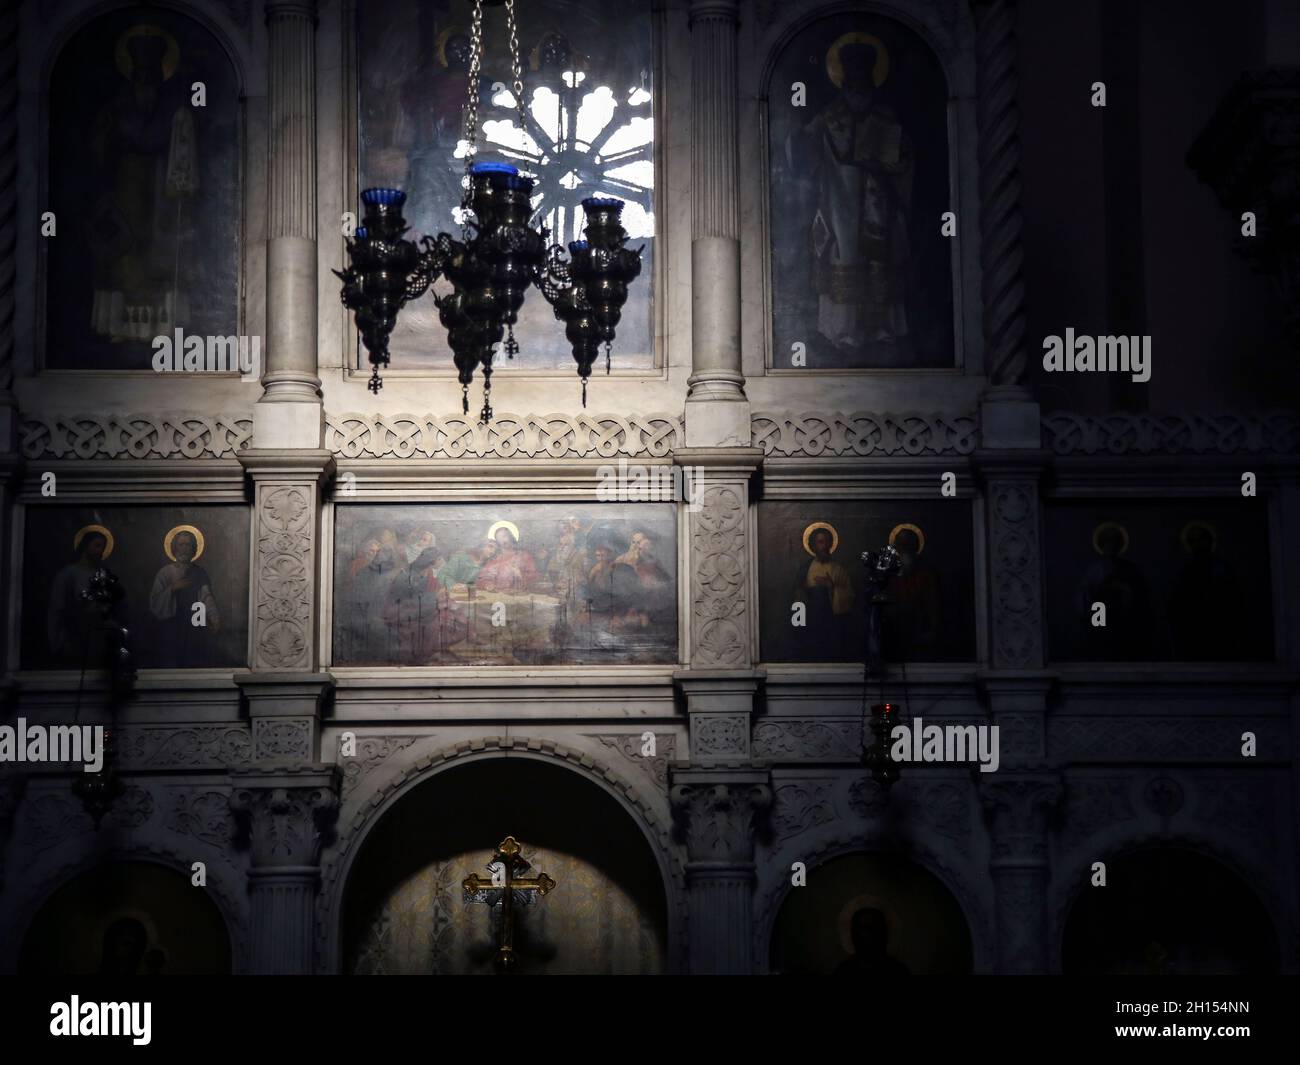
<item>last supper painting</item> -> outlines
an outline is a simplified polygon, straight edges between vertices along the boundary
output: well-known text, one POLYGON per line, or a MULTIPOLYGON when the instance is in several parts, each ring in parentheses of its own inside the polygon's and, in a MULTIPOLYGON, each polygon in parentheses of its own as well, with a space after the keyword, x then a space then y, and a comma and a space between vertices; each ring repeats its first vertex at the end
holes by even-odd
POLYGON ((350 505, 337 508, 335 563, 334 656, 337 665, 554 665, 673 662, 677 657, 675 521, 672 504, 504 505, 350 505))

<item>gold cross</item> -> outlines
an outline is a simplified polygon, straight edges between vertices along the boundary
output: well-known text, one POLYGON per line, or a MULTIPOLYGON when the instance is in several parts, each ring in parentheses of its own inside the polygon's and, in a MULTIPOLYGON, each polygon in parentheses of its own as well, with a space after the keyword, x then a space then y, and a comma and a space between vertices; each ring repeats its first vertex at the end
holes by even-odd
POLYGON ((494 904, 501 902, 501 915, 495 964, 498 971, 506 973, 513 971, 517 961, 513 948, 515 894, 519 893, 520 904, 529 904, 546 895, 556 886, 556 882, 543 872, 535 877, 520 876, 531 867, 521 854, 521 847, 514 837, 508 836, 496 848, 489 868, 496 864, 501 870, 486 878, 472 873, 463 880, 464 901, 494 904))

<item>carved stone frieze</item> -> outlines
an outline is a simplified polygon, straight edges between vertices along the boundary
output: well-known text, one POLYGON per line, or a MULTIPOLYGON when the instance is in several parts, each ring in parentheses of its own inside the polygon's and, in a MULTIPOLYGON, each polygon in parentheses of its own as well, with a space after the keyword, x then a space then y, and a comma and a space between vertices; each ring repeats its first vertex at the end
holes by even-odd
POLYGON ((748 592, 747 563, 747 519, 744 487, 740 484, 710 484, 703 490, 700 508, 691 514, 693 642, 692 664, 693 668, 740 667, 748 664, 750 651, 746 619, 748 592))
POLYGON ((251 762, 253 746, 249 730, 245 725, 216 725, 154 726, 124 726, 117 730, 118 757, 122 768, 178 769, 221 768, 242 766, 251 762))
POLYGON ((20 423, 20 447, 25 457, 32 459, 48 456, 60 459, 187 459, 231 457, 238 450, 249 446, 252 430, 252 419, 249 415, 181 413, 40 414, 26 413, 20 423))
POLYGON ((771 760, 813 760, 858 761, 861 756, 862 724, 859 719, 782 719, 761 721, 753 730, 753 752, 755 757, 771 760))
POLYGON ((677 735, 670 733, 656 733, 655 755, 647 756, 640 754, 645 744, 641 733, 625 734, 595 734, 594 738, 603 745, 617 752, 630 762, 649 775, 659 790, 666 790, 668 778, 668 763, 677 757, 677 735))
POLYGON ((258 761, 311 761, 313 754, 311 747, 312 731, 312 722, 308 719, 255 718, 252 723, 254 753, 258 761))
POLYGON ((412 746, 418 737, 406 735, 390 736, 366 736, 357 738, 356 753, 354 757, 341 757, 340 762, 343 773, 342 787, 345 795, 354 791, 371 771, 382 765, 395 754, 412 746))
POLYGON ((171 800, 171 808, 165 821, 165 827, 172 831, 192 836, 215 847, 224 847, 229 845, 234 832, 235 817, 230 805, 230 795, 225 791, 184 789, 175 791, 171 800))
POLYGON ((1044 655, 1039 564, 1039 510, 1036 480, 1026 479, 991 479, 989 486, 989 525, 991 588, 993 599, 993 655, 995 665, 1005 668, 1028 668, 1041 664, 1044 655))
POLYGON ((685 439, 680 415, 551 414, 522 415, 497 412, 490 424, 479 424, 474 415, 369 415, 351 412, 327 415, 326 447, 341 458, 378 458, 547 457, 556 458, 634 456, 665 457, 685 439))
POLYGON ((1277 411, 1260 413, 1150 413, 1116 412, 1104 415, 1089 415, 1066 412, 1053 412, 1043 417, 1044 445, 1057 454, 1222 454, 1265 452, 1291 454, 1300 449, 1300 417, 1292 412, 1277 411))
POLYGON ((929 454, 970 454, 976 447, 978 426, 975 414, 856 412, 847 414, 811 412, 798 413, 756 412, 751 417, 752 443, 769 456, 795 457, 924 455, 929 454))
POLYGON ((257 599, 255 621, 254 668, 277 670, 306 669, 310 667, 314 584, 312 571, 313 557, 314 504, 312 489, 307 485, 259 484, 256 555, 257 599))

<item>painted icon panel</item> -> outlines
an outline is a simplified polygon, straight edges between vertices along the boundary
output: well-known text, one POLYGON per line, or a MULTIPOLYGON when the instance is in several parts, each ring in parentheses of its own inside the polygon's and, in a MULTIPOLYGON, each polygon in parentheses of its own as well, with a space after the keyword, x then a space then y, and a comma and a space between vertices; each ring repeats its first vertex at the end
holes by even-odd
POLYGON ((883 612, 884 651, 887 661, 963 661, 975 658, 973 545, 970 504, 964 501, 782 501, 763 501, 759 506, 759 574, 761 617, 761 654, 763 661, 862 662, 866 653, 866 611, 861 552, 891 543, 903 556, 903 569, 885 588, 889 601, 883 612))
POLYGON ((114 616, 130 631, 129 645, 135 664, 144 668, 219 668, 246 663, 249 572, 249 508, 237 505, 122 507, 31 506, 27 512, 24 543, 22 661, 26 668, 99 669, 96 618, 81 596, 97 567, 104 566, 117 577, 125 596, 114 606, 114 616))
POLYGON ((777 57, 768 92, 773 368, 855 369, 952 367, 954 363, 952 240, 942 232, 941 216, 951 208, 946 79, 936 56, 916 33, 895 20, 876 15, 846 12, 816 21, 798 33, 777 57))
POLYGON ((466 505, 450 504, 339 505, 336 509, 334 584, 334 662, 339 665, 551 665, 665 663, 678 661, 677 618, 676 514, 674 504, 602 504, 580 505, 503 503, 466 505))

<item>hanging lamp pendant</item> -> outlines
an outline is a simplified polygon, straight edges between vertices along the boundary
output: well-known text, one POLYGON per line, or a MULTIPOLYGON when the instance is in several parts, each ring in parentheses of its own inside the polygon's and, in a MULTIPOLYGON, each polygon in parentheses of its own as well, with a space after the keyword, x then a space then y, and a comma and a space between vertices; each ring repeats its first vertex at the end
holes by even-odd
MULTIPOLYGON (((471 55, 465 111, 467 151, 461 240, 444 233, 414 242, 405 237, 408 227, 401 211, 408 197, 399 189, 371 188, 362 191, 363 221, 347 244, 350 266, 334 273, 342 280, 341 300, 353 315, 373 369, 368 388, 376 394, 382 386, 381 369, 390 365, 389 340, 403 305, 424 295, 437 279, 447 280, 452 291, 434 296, 462 387, 463 412, 469 413, 468 390, 477 368, 482 370, 484 386, 480 423, 491 421, 491 375, 499 344, 509 359, 520 350, 513 331, 529 285, 536 285, 564 326, 582 384, 582 403, 586 407, 587 381, 603 346, 608 373, 613 342, 630 283, 640 274, 642 248, 627 249, 628 235, 621 223, 622 200, 593 196, 581 201, 586 220, 583 240, 548 245, 549 232, 532 221, 535 180, 507 162, 477 161, 478 91, 483 48, 482 29, 483 0, 475 0, 471 34, 471 55)), ((513 0, 505 0, 519 129, 526 129, 523 87, 513 0)))

